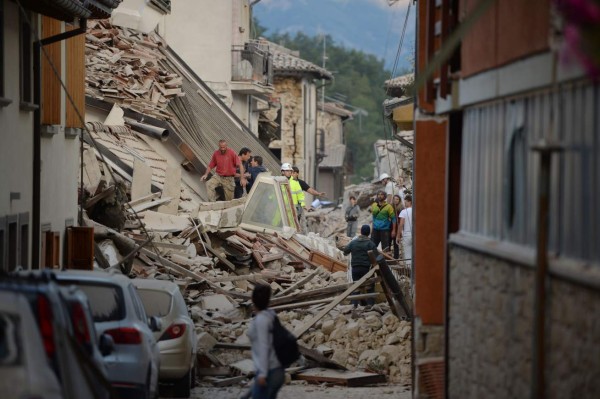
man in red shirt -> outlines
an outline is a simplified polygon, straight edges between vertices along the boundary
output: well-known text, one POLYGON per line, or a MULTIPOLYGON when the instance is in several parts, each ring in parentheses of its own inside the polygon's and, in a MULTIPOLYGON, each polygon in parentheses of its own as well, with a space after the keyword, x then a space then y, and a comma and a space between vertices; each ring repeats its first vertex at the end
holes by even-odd
POLYGON ((229 201, 233 199, 235 186, 234 176, 236 173, 236 167, 240 167, 240 186, 246 187, 246 178, 244 175, 244 168, 238 156, 233 150, 228 148, 226 140, 219 140, 219 149, 214 152, 205 174, 201 177, 201 181, 205 181, 211 170, 215 167, 215 175, 207 182, 206 186, 210 202, 216 201, 216 187, 222 186, 225 196, 225 200, 229 201))

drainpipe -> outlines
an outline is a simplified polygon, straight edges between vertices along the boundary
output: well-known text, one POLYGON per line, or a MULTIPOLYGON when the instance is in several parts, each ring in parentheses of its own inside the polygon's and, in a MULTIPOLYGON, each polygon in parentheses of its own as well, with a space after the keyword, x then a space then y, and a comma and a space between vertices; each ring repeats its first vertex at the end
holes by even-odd
POLYGON ((534 318, 533 341, 533 356, 531 398, 545 399, 545 339, 547 274, 548 266, 547 252, 548 240, 548 221, 550 201, 550 187, 551 157, 553 152, 562 151, 562 146, 542 140, 539 144, 532 146, 532 150, 540 153, 540 166, 537 225, 536 271, 535 279, 534 318))
POLYGON ((81 18, 79 28, 43 39, 34 41, 33 46, 33 68, 34 74, 33 81, 33 96, 34 104, 38 105, 34 112, 33 131, 33 161, 32 216, 32 247, 31 268, 40 268, 41 220, 41 78, 41 66, 42 46, 64 40, 69 38, 86 32, 87 19, 81 18))
POLYGON ((292 154, 292 165, 295 165, 296 161, 297 149, 297 143, 296 130, 297 124, 295 121, 293 124, 293 142, 294 150, 292 154))

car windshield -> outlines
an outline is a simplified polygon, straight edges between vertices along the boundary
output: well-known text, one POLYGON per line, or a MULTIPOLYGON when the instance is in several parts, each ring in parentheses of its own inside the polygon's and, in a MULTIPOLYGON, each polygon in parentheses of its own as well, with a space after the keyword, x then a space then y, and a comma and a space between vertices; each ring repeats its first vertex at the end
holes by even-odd
POLYGON ((70 285, 74 284, 85 293, 89 300, 93 316, 95 322, 101 322, 118 321, 125 318, 125 307, 123 295, 121 288, 108 284, 95 283, 83 281, 68 281, 64 280, 60 282, 63 285, 70 285))
POLYGON ((143 303, 145 309, 148 316, 152 316, 163 317, 169 313, 171 306, 172 297, 168 293, 159 291, 143 289, 138 288, 138 293, 143 303))
POLYGON ((0 367, 13 366, 20 364, 21 360, 20 351, 21 344, 19 340, 20 335, 19 328, 19 320, 18 316, 4 313, 0 313, 0 367))

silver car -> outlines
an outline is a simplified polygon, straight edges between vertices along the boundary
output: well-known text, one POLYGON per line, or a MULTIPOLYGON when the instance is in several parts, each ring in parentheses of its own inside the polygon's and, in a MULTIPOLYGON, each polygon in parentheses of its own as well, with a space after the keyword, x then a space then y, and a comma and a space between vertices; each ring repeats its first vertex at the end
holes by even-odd
POLYGON ((148 318, 135 288, 128 277, 114 273, 70 270, 55 273, 60 284, 67 285, 74 284, 87 295, 92 310, 97 334, 109 334, 114 340, 114 351, 104 358, 109 379, 119 398, 155 398, 158 394, 158 375, 160 359, 158 348, 153 332, 160 328, 157 318, 148 318))
POLYGON ((26 297, 19 292, 0 291, 0 391, 3 399, 18 399, 29 398, 52 399, 63 399, 60 383, 49 366, 43 341, 26 297))
POLYGON ((161 361, 159 377, 160 381, 174 384, 174 397, 189 397, 195 382, 195 364, 197 339, 194 325, 182 295, 177 285, 169 281, 149 279, 133 279, 133 283, 137 288, 147 313, 151 316, 160 317, 161 330, 155 333, 160 352, 161 361))

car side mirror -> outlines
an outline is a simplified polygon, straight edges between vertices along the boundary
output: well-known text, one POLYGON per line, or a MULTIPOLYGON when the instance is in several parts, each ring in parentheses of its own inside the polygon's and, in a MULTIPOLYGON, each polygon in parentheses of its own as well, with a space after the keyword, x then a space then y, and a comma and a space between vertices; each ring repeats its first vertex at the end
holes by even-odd
POLYGON ((114 349, 114 341, 113 337, 107 334, 103 334, 100 336, 99 343, 99 349, 102 356, 107 356, 113 353, 114 349))
POLYGON ((149 321, 148 323, 150 328, 152 332, 157 332, 161 330, 162 326, 161 319, 155 316, 151 316, 150 318, 149 316, 149 321))

